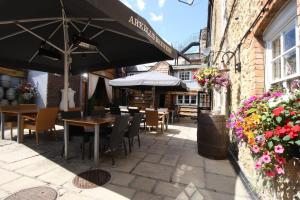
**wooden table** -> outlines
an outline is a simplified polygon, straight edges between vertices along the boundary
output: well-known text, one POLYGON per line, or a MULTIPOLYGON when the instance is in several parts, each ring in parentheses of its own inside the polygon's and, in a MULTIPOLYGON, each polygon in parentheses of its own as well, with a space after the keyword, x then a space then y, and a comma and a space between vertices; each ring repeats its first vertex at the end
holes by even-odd
POLYGON ((97 167, 99 163, 99 147, 100 129, 100 125, 112 123, 116 120, 116 115, 113 115, 107 114, 103 116, 89 116, 80 118, 68 119, 63 119, 64 123, 64 144, 65 150, 64 148, 65 154, 65 158, 68 159, 69 133, 69 125, 94 127, 94 162, 97 167))
POLYGON ((27 114, 34 114, 38 112, 38 108, 32 109, 34 108, 21 108, 18 106, 12 106, 10 107, 8 109, 8 107, 0 109, 1 115, 1 139, 4 139, 5 123, 5 116, 6 114, 15 115, 17 116, 17 142, 20 143, 21 141, 21 133, 23 133, 22 120, 22 115, 27 114))

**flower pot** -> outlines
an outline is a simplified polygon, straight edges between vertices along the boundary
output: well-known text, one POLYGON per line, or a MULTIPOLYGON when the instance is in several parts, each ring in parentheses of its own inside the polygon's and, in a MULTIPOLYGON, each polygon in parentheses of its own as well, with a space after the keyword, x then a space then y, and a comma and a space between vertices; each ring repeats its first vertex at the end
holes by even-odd
POLYGON ((226 127, 226 123, 225 116, 223 115, 218 115, 206 114, 200 113, 198 117, 197 141, 198 147, 198 153, 203 156, 208 158, 215 159, 226 159, 228 155, 228 143, 229 145, 228 131, 226 127))

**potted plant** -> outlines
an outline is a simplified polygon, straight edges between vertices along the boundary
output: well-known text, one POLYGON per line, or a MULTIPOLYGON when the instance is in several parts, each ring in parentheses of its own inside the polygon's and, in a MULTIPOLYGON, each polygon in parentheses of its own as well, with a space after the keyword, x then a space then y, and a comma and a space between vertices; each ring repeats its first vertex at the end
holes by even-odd
POLYGON ((26 81, 24 81, 17 87, 17 91, 19 102, 20 103, 25 103, 27 104, 34 103, 35 98, 38 96, 38 92, 36 87, 31 83, 26 81))

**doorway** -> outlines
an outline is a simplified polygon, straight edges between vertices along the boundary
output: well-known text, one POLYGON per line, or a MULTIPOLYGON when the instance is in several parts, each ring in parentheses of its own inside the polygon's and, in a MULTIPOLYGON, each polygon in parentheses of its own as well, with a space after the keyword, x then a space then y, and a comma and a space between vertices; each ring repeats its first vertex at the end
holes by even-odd
POLYGON ((165 106, 165 98, 166 98, 165 94, 160 94, 159 99, 159 106, 160 108, 164 108, 165 106))

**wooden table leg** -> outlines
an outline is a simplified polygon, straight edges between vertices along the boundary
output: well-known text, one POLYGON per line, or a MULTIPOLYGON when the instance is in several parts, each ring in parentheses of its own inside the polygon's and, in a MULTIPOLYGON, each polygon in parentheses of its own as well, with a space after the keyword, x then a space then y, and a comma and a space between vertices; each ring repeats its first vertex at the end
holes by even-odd
POLYGON ((5 120, 5 115, 2 111, 1 113, 1 139, 4 139, 5 125, 4 126, 5 120))
POLYGON ((22 142, 22 138, 21 138, 22 136, 21 135, 23 130, 22 129, 22 115, 19 113, 17 116, 17 143, 21 143, 22 142))
POLYGON ((64 155, 65 159, 68 159, 68 153, 69 137, 69 126, 67 122, 65 120, 64 125, 64 155))
POLYGON ((167 114, 166 117, 166 126, 165 124, 166 130, 168 130, 169 118, 169 114, 167 114))
POLYGON ((99 145, 100 129, 98 123, 96 126, 95 124, 94 137, 94 161, 96 166, 100 165, 99 164, 99 145))

